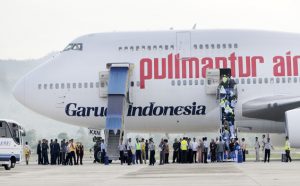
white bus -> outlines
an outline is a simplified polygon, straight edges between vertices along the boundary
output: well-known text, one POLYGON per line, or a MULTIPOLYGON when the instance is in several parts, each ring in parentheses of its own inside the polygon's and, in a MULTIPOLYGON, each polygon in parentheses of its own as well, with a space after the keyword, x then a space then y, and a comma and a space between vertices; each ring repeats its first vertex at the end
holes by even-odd
POLYGON ((22 137, 25 136, 25 131, 22 126, 21 126, 16 122, 11 120, 1 119, 0 120, 0 165, 4 166, 6 170, 10 170, 10 169, 15 167, 15 164, 20 162, 22 158, 23 146, 23 141, 22 137))

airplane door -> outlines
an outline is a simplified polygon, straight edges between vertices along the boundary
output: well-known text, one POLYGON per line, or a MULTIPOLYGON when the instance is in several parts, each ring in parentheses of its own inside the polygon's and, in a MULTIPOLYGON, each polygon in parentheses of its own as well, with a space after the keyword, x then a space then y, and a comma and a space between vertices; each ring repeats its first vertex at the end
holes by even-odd
POLYGON ((181 58, 183 58, 190 57, 191 47, 191 33, 187 31, 183 31, 185 32, 177 32, 176 35, 177 52, 178 53, 180 54, 181 58))

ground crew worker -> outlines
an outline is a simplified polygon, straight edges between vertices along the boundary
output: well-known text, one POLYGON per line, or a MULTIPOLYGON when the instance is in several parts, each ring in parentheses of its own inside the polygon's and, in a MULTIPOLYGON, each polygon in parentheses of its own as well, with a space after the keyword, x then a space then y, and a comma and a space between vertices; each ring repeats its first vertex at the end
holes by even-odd
POLYGON ((259 140, 258 142, 258 137, 254 138, 256 139, 254 147, 255 147, 256 157, 256 162, 260 161, 259 151, 260 147, 259 140))
POLYGON ((128 165, 131 165, 132 161, 132 151, 131 138, 129 138, 126 145, 127 151, 127 157, 128 157, 127 161, 128 165))
POLYGON ((246 145, 245 138, 242 138, 241 146, 243 157, 243 162, 245 162, 246 158, 246 145))
POLYGON ((24 152, 26 163, 27 166, 29 163, 29 159, 31 154, 31 150, 28 144, 28 142, 25 142, 24 151, 24 152))
POLYGON ((141 145, 138 138, 136 138, 136 142, 135 146, 136 152, 135 151, 136 157, 136 164, 137 162, 137 165, 139 160, 141 165, 142 164, 141 151, 141 145))
POLYGON ((104 162, 106 154, 106 146, 104 142, 104 139, 102 139, 101 142, 100 147, 101 145, 101 163, 105 164, 104 163, 106 162, 104 162))
POLYGON ((69 142, 68 146, 69 144, 69 149, 70 161, 70 165, 73 165, 72 158, 74 161, 74 165, 76 165, 76 159, 75 154, 76 144, 75 146, 74 142, 73 139, 69 140, 69 142))
POLYGON ((181 142, 181 148, 180 146, 181 152, 181 163, 187 163, 187 156, 188 144, 185 137, 184 137, 182 141, 181 142))
POLYGON ((289 139, 287 135, 286 137, 285 147, 286 157, 286 162, 290 161, 291 163, 292 160, 290 156, 290 148, 291 150, 289 139))
POLYGON ((265 148, 266 138, 264 137, 266 137, 264 133, 262 136, 262 144, 261 142, 263 154, 263 159, 265 156, 265 148))
POLYGON ((124 157, 125 146, 122 142, 122 140, 120 140, 119 146, 120 160, 122 166, 124 162, 125 164, 125 155, 124 157))
POLYGON ((150 156, 149 165, 153 165, 154 167, 155 161, 155 145, 152 138, 150 138, 149 141, 149 146, 150 156))
POLYGON ((144 138, 142 138, 141 145, 141 154, 142 160, 146 165, 146 146, 144 138))
POLYGON ((270 154, 271 148, 274 149, 274 148, 270 141, 270 138, 267 138, 267 142, 266 142, 264 147, 265 151, 265 153, 264 162, 268 161, 269 164, 270 158, 270 154))

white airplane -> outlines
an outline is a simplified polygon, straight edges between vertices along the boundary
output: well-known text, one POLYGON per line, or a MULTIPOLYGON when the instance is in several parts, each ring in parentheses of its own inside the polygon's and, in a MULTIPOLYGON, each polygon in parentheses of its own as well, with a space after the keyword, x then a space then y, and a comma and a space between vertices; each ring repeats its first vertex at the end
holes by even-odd
POLYGON ((291 144, 296 147, 300 147, 300 126, 297 119, 300 114, 300 91, 299 63, 300 59, 300 34, 261 31, 241 30, 204 30, 179 31, 107 33, 90 34, 78 38, 73 41, 59 54, 33 70, 18 82, 13 94, 20 103, 41 114, 62 122, 94 129, 105 129, 111 120, 117 124, 110 124, 109 129, 121 129, 127 131, 180 133, 187 132, 216 132, 220 127, 220 110, 216 95, 220 77, 223 73, 230 73, 237 83, 238 95, 238 103, 235 109, 235 124, 240 131, 251 132, 278 133, 285 133, 289 135, 291 144), (110 121, 106 121, 106 114, 109 115, 110 121))

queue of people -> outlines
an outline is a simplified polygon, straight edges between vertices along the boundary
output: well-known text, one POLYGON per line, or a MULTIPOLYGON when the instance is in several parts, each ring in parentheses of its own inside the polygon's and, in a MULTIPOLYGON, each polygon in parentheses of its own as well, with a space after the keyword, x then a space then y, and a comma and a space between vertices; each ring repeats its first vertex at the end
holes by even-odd
POLYGON ((73 139, 66 141, 64 138, 59 144, 56 138, 55 140, 51 139, 50 143, 45 139, 42 140, 38 141, 37 150, 38 160, 38 164, 41 165, 49 165, 47 164, 56 165, 61 165, 59 164, 66 165, 82 165, 83 163, 82 158, 83 160, 84 152, 84 146, 79 142, 75 143, 73 139), (50 152, 50 162, 49 159, 49 150, 50 152))

